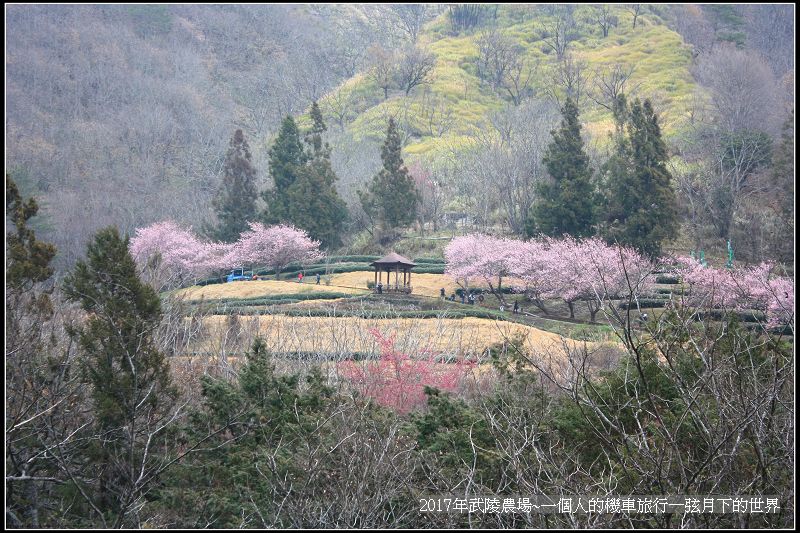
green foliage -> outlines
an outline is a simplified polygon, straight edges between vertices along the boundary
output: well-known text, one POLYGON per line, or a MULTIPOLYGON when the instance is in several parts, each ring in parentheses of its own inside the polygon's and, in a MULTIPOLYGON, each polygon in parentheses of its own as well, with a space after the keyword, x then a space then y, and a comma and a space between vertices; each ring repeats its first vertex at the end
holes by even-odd
POLYGON ((86 357, 86 369, 92 388, 97 418, 102 428, 117 428, 133 422, 139 410, 145 405, 154 408, 163 400, 162 393, 171 391, 168 365, 153 341, 153 334, 161 319, 160 299, 153 289, 139 280, 134 261, 129 252, 129 238, 121 238, 115 227, 100 230, 88 247, 86 262, 78 261, 73 272, 64 280, 64 291, 69 299, 80 302, 82 309, 90 314, 85 328, 78 330, 79 344, 86 357))
POLYGON ((52 276, 53 270, 49 264, 57 252, 54 246, 37 240, 33 231, 27 225, 30 219, 35 216, 38 211, 38 205, 34 198, 29 198, 26 202, 21 196, 15 183, 7 173, 6 178, 6 216, 8 227, 14 231, 6 235, 6 284, 15 289, 29 288, 32 284, 44 281, 52 276))
POLYGON ((394 120, 390 118, 385 142, 382 149, 381 156, 383 163, 383 168, 370 182, 366 191, 359 191, 359 196, 364 210, 380 224, 382 230, 386 231, 410 224, 417 218, 417 207, 421 200, 420 196, 415 187, 413 179, 404 165, 401 155, 402 144, 394 120))
MULTIPOLYGON (((784 123, 780 144, 776 147, 772 159, 771 180, 777 191, 788 191, 793 190, 795 185, 794 160, 794 141, 793 126, 794 112, 792 111, 784 123)), ((794 199, 792 194, 778 194, 776 214, 780 222, 779 230, 771 238, 771 247, 775 256, 785 263, 793 263, 794 259, 792 244, 794 229, 794 199)))
POLYGON ((247 223, 257 220, 256 203, 257 193, 255 183, 256 170, 252 165, 252 158, 248 144, 241 129, 237 129, 230 143, 230 147, 226 155, 223 180, 222 184, 213 202, 218 221, 217 226, 206 228, 212 238, 224 242, 235 242, 243 231, 247 230, 247 223))
POLYGON ((64 291, 69 299, 79 302, 88 315, 84 326, 70 331, 77 338, 83 365, 84 377, 90 385, 94 408, 92 412, 94 431, 103 435, 103 439, 88 439, 82 450, 99 485, 93 487, 95 504, 117 524, 123 524, 130 511, 130 505, 157 479, 161 440, 176 392, 172 385, 168 363, 153 338, 161 318, 160 300, 153 289, 139 280, 135 263, 129 252, 129 239, 120 237, 115 227, 100 230, 89 245, 86 261, 78 261, 73 272, 64 281, 64 291))
POLYGON ((280 132, 270 152, 270 170, 275 186, 261 194, 268 206, 261 219, 268 223, 288 223, 306 231, 312 239, 321 241, 323 247, 335 247, 341 245, 341 233, 348 216, 346 205, 335 188, 336 176, 332 168, 330 159, 331 149, 327 143, 323 144, 322 134, 327 130, 318 104, 314 101, 311 111, 312 126, 304 138, 308 148, 305 152, 300 143, 298 127, 289 115, 284 119, 280 132))
POLYGON ((589 160, 584 150, 580 132, 581 128, 578 118, 578 108, 572 99, 568 98, 562 111, 563 119, 560 128, 552 133, 553 139, 543 159, 552 180, 541 182, 537 188, 537 195, 526 224, 526 235, 531 236, 539 233, 557 237, 567 234, 577 237, 590 236, 594 231, 594 190, 592 182, 592 170, 589 166, 589 160))
POLYGON ((336 404, 332 389, 326 385, 319 369, 314 369, 303 380, 299 374, 281 375, 277 374, 267 344, 258 337, 246 355, 246 361, 234 382, 207 376, 202 377, 203 406, 192 413, 191 422, 185 430, 189 439, 207 438, 208 445, 174 470, 172 475, 161 491, 160 500, 170 509, 193 509, 192 513, 180 513, 179 522, 185 528, 197 523, 215 527, 238 527, 241 522, 243 505, 260 515, 265 522, 274 520, 279 524, 291 524, 292 517, 281 514, 281 502, 271 499, 281 482, 290 479, 298 489, 311 480, 309 471, 301 467, 306 445, 329 451, 335 443, 324 422, 336 404))
POLYGON ((336 176, 332 168, 330 157, 331 149, 326 142, 323 147, 322 134, 326 129, 319 106, 314 102, 311 109, 312 127, 306 137, 306 142, 309 147, 306 164, 299 169, 296 180, 289 188, 287 194, 289 198, 288 213, 288 220, 297 227, 306 230, 311 238, 320 241, 323 247, 338 247, 341 243, 341 233, 348 216, 347 207, 335 188, 336 176))
POLYGON ((615 152, 602 168, 603 180, 601 188, 605 195, 602 202, 605 221, 604 236, 609 241, 632 247, 652 257, 660 255, 663 242, 677 235, 677 203, 669 172, 666 167, 668 157, 665 143, 662 139, 658 120, 648 99, 643 104, 636 100, 629 108, 622 95, 615 105, 615 115, 617 126, 615 152), (622 133, 625 128, 627 136, 622 133))
POLYGON ((413 418, 419 448, 423 455, 429 458, 425 468, 436 475, 449 479, 462 479, 475 463, 475 477, 473 481, 485 486, 493 486, 498 478, 498 460, 494 438, 485 419, 462 400, 456 399, 433 388, 426 387, 428 411, 413 418))
POLYGON ((291 116, 287 116, 282 122, 280 130, 272 147, 269 151, 269 171, 274 184, 273 188, 263 192, 262 196, 267 206, 262 218, 266 224, 278 223, 288 218, 289 202, 289 190, 296 180, 299 170, 306 160, 306 155, 301 144, 299 131, 295 122, 291 116))

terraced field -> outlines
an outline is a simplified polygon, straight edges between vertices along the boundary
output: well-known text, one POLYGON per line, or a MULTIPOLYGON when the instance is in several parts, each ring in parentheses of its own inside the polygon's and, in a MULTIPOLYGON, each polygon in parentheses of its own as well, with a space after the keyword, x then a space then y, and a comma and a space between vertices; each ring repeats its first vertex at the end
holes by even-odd
MULTIPOLYGON (((376 329, 388 337, 395 336, 396 348, 406 353, 431 353, 458 356, 480 356, 490 347, 521 335, 525 337, 525 345, 531 353, 544 354, 566 358, 566 351, 579 349, 585 343, 569 339, 532 327, 516 323, 475 318, 452 319, 448 318, 430 319, 398 318, 371 319, 351 317, 323 317, 268 315, 238 318, 237 328, 250 334, 262 336, 275 353, 318 353, 333 357, 346 357, 354 353, 378 353, 379 349, 370 330, 376 329)), ((230 335, 231 324, 226 317, 212 316, 205 319, 206 340, 196 342, 190 350, 196 353, 213 353, 220 339, 230 335)), ((590 351, 599 347, 605 343, 588 342, 586 346, 590 351)))
POLYGON ((176 291, 175 295, 191 300, 203 299, 226 299, 249 298, 285 294, 297 294, 319 292, 328 292, 333 291, 352 294, 365 294, 370 292, 364 283, 363 289, 351 287, 330 287, 322 284, 318 285, 312 282, 299 283, 295 281, 258 280, 254 281, 238 281, 229 283, 190 287, 176 291))

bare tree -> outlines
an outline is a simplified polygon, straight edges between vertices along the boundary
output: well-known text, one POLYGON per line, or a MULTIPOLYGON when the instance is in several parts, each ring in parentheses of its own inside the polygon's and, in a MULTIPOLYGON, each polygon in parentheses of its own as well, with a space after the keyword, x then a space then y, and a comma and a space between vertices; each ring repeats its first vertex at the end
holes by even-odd
POLYGON ((579 108, 582 100, 585 95, 590 72, 586 61, 578 59, 572 53, 568 53, 551 69, 553 83, 549 84, 548 93, 553 100, 558 103, 559 107, 563 106, 564 102, 566 98, 572 98, 579 108))
POLYGON ((538 71, 538 64, 532 65, 526 62, 522 57, 518 57, 509 67, 506 71, 502 83, 502 87, 508 95, 514 106, 520 105, 524 99, 531 96, 533 92, 531 86, 532 76, 538 71))
POLYGON ((413 88, 423 84, 430 83, 430 76, 436 64, 436 59, 434 55, 418 47, 413 47, 406 50, 400 59, 396 67, 396 75, 399 86, 405 91, 407 97, 413 88))
POLYGON ((573 15, 574 6, 570 5, 564 5, 557 8, 554 14, 554 20, 551 22, 542 23, 541 32, 542 39, 546 45, 556 53, 558 61, 562 59, 566 53, 570 42, 576 38, 576 24, 573 15))
POLYGON ((626 8, 633 16, 632 26, 634 30, 636 28, 637 20, 641 12, 642 4, 628 4, 626 8))
POLYGON ((503 221, 513 233, 522 234, 530 208, 534 201, 536 184, 543 178, 545 171, 541 161, 550 139, 550 127, 556 124, 558 113, 554 105, 546 101, 532 99, 518 107, 510 107, 492 117, 493 129, 478 135, 470 162, 468 173, 476 180, 484 180, 491 184, 491 199, 499 208, 503 221))
POLYGON ((345 86, 340 86, 339 88, 328 94, 321 100, 320 105, 326 115, 332 116, 342 132, 347 124, 356 114, 356 98, 351 89, 345 86))
POLYGON ((517 43, 512 39, 494 29, 490 31, 482 32, 476 40, 476 44, 479 50, 478 75, 481 79, 488 82, 494 89, 501 86, 507 71, 518 58, 520 54, 517 43))
MULTIPOLYGON (((478 4, 457 4, 449 6, 448 17, 451 23, 453 31, 457 33, 461 31, 468 30, 482 23, 484 19, 488 17, 489 13, 492 8, 489 6, 478 4)), ((496 19, 497 9, 495 5, 493 15, 496 19)))
POLYGON ((387 100, 389 91, 395 84, 395 56, 378 45, 370 47, 367 53, 369 67, 368 78, 384 91, 384 100, 387 100))
POLYGON ((427 134, 433 137, 440 137, 451 130, 456 121, 452 106, 445 100, 437 96, 429 87, 423 92, 419 101, 420 105, 419 117, 423 120, 427 127, 427 134))
POLYGON ((496 30, 490 30, 482 33, 476 40, 480 55, 478 63, 478 74, 481 79, 488 82, 494 89, 507 95, 515 106, 520 104, 523 99, 531 95, 531 81, 537 67, 524 60, 523 53, 523 48, 511 38, 504 35, 496 30))
POLYGON ((695 76, 702 84, 710 89, 717 122, 728 131, 738 131, 748 129, 759 129, 777 137, 783 117, 782 100, 776 79, 771 69, 762 56, 756 52, 736 49, 732 46, 725 47, 719 46, 712 52, 701 57, 694 71, 695 76))
POLYGON ((427 18, 429 11, 429 6, 426 4, 391 4, 390 8, 394 16, 396 23, 402 31, 406 33, 412 43, 416 43, 418 35, 427 18))
POLYGON ((595 70, 594 75, 594 84, 595 90, 591 97, 597 104, 602 106, 612 111, 614 103, 621 94, 634 94, 640 83, 629 88, 628 83, 636 70, 634 65, 627 66, 620 63, 616 63, 608 68, 595 70))
POLYGON ((615 27, 618 23, 618 17, 612 13, 610 6, 606 4, 594 7, 591 17, 591 21, 600 27, 604 37, 608 37, 608 34, 611 27, 615 27))
POLYGON ((704 14, 701 6, 686 4, 679 4, 670 7, 676 30, 684 37, 684 39, 694 47, 693 56, 697 57, 702 54, 709 53, 714 47, 716 40, 715 30, 704 14))

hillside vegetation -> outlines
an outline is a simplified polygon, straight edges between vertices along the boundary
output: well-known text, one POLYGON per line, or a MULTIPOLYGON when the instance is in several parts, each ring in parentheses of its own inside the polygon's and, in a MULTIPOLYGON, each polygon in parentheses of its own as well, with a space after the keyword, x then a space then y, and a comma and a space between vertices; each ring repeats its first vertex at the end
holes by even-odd
MULTIPOLYGON (((555 15, 548 13, 548 6, 527 6, 505 5, 498 8, 496 18, 474 29, 453 35, 446 12, 427 25, 420 37, 419 44, 429 49, 437 59, 428 84, 417 89, 415 94, 407 96, 397 89, 384 101, 380 87, 363 75, 351 78, 324 99, 322 103, 346 99, 352 102, 351 118, 345 126, 356 140, 370 139, 376 142, 382 137, 386 116, 401 116, 409 136, 405 150, 411 157, 460 147, 489 126, 490 116, 510 103, 478 76, 480 52, 476 41, 486 32, 496 31, 512 39, 521 49, 521 58, 532 70, 531 87, 534 93, 542 96, 558 89, 552 75, 557 63, 556 54, 545 44, 546 28, 554 24, 555 15), (436 106, 445 106, 450 125, 442 135, 430 129, 430 117, 436 106)), ((587 77, 593 71, 600 73, 615 66, 632 71, 628 85, 637 88, 637 94, 657 101, 667 136, 678 132, 686 118, 686 107, 696 87, 690 72, 691 51, 679 34, 667 27, 656 6, 650 6, 638 19, 636 28, 632 28, 632 15, 622 6, 611 6, 611 15, 619 21, 604 38, 601 28, 591 21, 595 7, 588 5, 575 6, 573 38, 569 45, 575 61, 587 63, 587 77)), ((584 119, 588 132, 599 138, 613 128, 611 111, 586 98, 584 119)))

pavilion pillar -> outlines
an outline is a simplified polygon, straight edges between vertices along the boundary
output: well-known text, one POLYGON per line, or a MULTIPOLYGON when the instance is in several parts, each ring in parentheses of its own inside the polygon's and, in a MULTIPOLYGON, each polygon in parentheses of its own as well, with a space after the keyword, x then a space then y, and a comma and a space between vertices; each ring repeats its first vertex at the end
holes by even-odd
POLYGON ((374 284, 377 291, 378 277, 378 268, 376 265, 375 274, 375 280, 374 284))
POLYGON ((399 264, 397 264, 395 268, 395 275, 396 273, 395 280, 395 288, 398 288, 399 282, 399 264))

